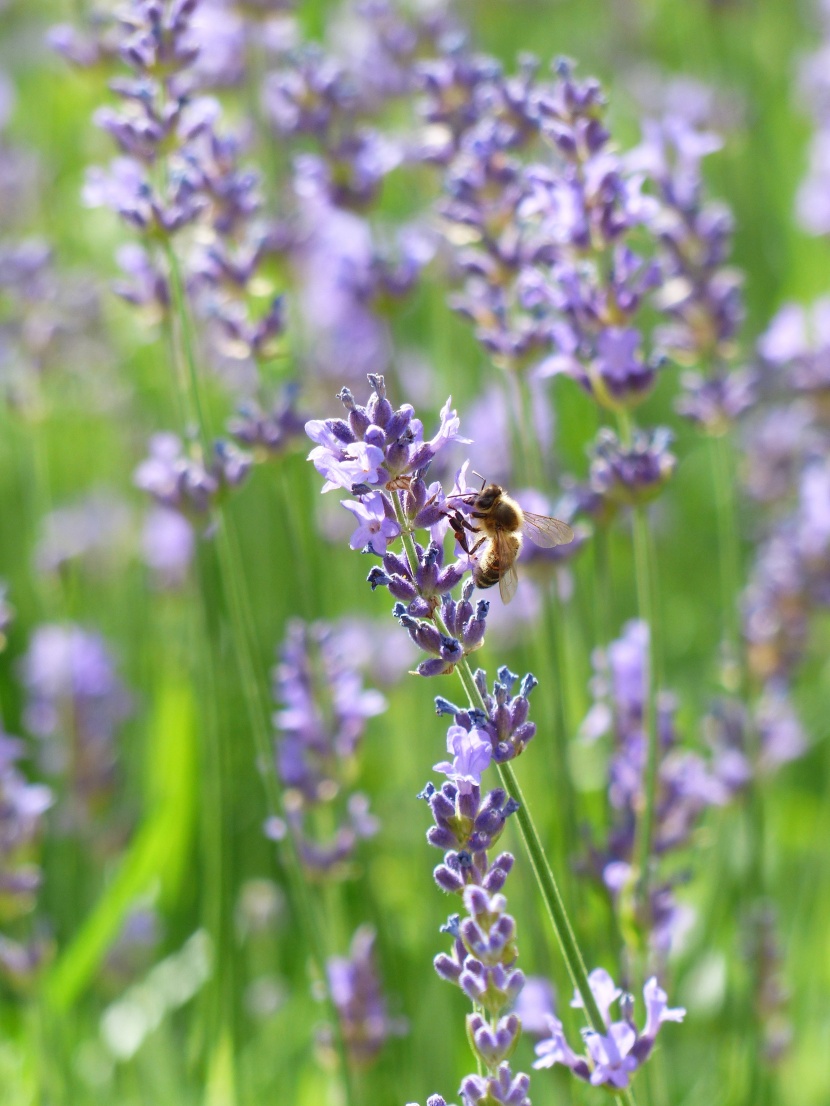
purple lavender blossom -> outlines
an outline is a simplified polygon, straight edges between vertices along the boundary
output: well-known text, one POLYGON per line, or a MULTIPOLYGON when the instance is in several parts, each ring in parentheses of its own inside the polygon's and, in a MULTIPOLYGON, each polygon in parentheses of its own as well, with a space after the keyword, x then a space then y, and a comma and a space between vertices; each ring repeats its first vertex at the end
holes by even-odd
POLYGON ((824 393, 830 384, 830 297, 821 297, 808 309, 796 304, 786 304, 775 316, 758 343, 758 351, 764 362, 783 375, 787 385, 797 392, 810 395, 824 393))
POLYGON ((791 1045, 793 1033, 788 1013, 791 995, 783 976, 784 955, 778 932, 779 925, 776 910, 772 904, 764 902, 760 904, 749 919, 745 936, 745 957, 753 964, 755 987, 755 1007, 763 1036, 762 1053, 767 1064, 777 1065, 786 1057, 791 1045))
MULTIPOLYGON (((591 1029, 582 1030, 588 1056, 581 1056, 574 1053, 565 1039, 562 1023, 551 1015, 548 1020, 549 1037, 537 1044, 534 1068, 549 1068, 559 1063, 570 1068, 575 1076, 596 1086, 606 1085, 611 1089, 626 1089, 653 1049, 660 1026, 667 1021, 681 1022, 686 1014, 684 1008, 668 1008, 666 994, 659 986, 655 977, 650 978, 642 990, 647 1014, 645 1027, 640 1033, 632 1022, 633 996, 622 994, 606 971, 597 968, 589 975, 589 984, 608 1031, 604 1036, 591 1029), (611 1022, 610 1005, 620 999, 623 1020, 611 1022)), ((582 999, 576 992, 571 1006, 582 1008, 582 999)))
POLYGON ((274 718, 277 735, 277 766, 286 791, 284 798, 286 825, 270 825, 269 835, 280 836, 288 829, 294 837, 302 862, 308 872, 320 878, 346 875, 359 841, 377 832, 377 822, 369 812, 366 796, 350 790, 356 757, 367 719, 385 710, 385 700, 378 692, 363 688, 362 679, 342 649, 342 644, 327 625, 320 623, 307 625, 297 620, 289 625, 279 664, 275 670, 275 697, 281 705, 274 718), (314 831, 321 811, 327 810, 336 827, 324 840, 314 831))
POLYGON ((362 926, 354 935, 348 957, 332 957, 327 964, 328 980, 332 998, 340 1019, 343 1036, 350 1061, 360 1068, 372 1063, 390 1037, 404 1035, 407 1031, 406 1021, 389 1017, 376 966, 375 948, 376 936, 370 927, 362 926))
MULTIPOLYGON (((591 848, 591 867, 619 908, 623 904, 634 875, 633 864, 637 818, 643 799, 647 749, 645 730, 649 628, 644 622, 634 621, 627 624, 621 637, 594 655, 595 676, 591 684, 595 702, 583 724, 583 736, 593 740, 610 732, 614 743, 608 769, 608 795, 612 816, 606 843, 591 848)), ((655 859, 686 846, 703 812, 710 806, 724 806, 746 780, 725 757, 713 756, 711 764, 698 754, 681 748, 675 720, 676 704, 673 697, 661 691, 656 703, 659 746, 657 798, 652 846, 655 859)), ((688 924, 688 913, 675 902, 673 878, 653 885, 646 916, 640 919, 656 956, 663 959, 688 924)))
POLYGON ((328 477, 330 483, 324 490, 339 486, 353 489, 354 485, 384 486, 399 481, 402 488, 404 478, 420 473, 451 442, 468 442, 460 433, 460 422, 449 398, 441 411, 439 429, 432 439, 424 440, 422 423, 417 419, 411 406, 405 404, 395 412, 386 398, 384 379, 380 376, 370 376, 373 394, 366 408, 358 406, 348 389, 343 389, 340 396, 348 415, 348 420, 312 421, 306 425, 306 432, 319 446, 310 456, 318 470, 328 477))
POLYGON ((204 515, 224 491, 241 483, 249 473, 251 461, 249 456, 228 442, 218 441, 214 444, 214 455, 208 467, 197 454, 186 452, 179 437, 171 433, 157 433, 150 438, 149 455, 136 469, 134 479, 136 486, 145 491, 161 506, 195 516, 204 515))
POLYGON ((115 783, 116 731, 132 712, 130 697, 116 670, 114 661, 101 635, 72 624, 47 624, 36 628, 20 666, 20 676, 28 694, 24 716, 27 729, 41 740, 41 759, 47 774, 65 779, 70 807, 65 813, 69 826, 75 829, 87 827, 111 795, 115 783))
POLYGON ((643 193, 644 174, 629 170, 624 159, 613 152, 602 118, 607 103, 596 80, 578 81, 569 62, 556 62, 553 80, 538 80, 538 63, 526 59, 521 77, 506 80, 493 62, 462 55, 434 72, 429 90, 434 98, 440 95, 442 80, 450 88, 459 81, 466 90, 465 115, 452 117, 433 107, 431 116, 454 132, 443 160, 449 162, 443 216, 464 231, 465 245, 456 252, 466 285, 452 305, 475 324, 477 337, 499 365, 520 371, 571 374, 601 402, 615 409, 641 401, 653 385, 660 358, 646 350, 646 338, 634 321, 643 299, 657 287, 662 275, 652 260, 638 256, 625 241, 629 232, 648 222, 659 205, 643 193), (549 147, 547 160, 525 165, 516 154, 541 140, 549 147))
MULTIPOLYGON (((478 1010, 467 1018, 468 1038, 487 1075, 469 1076, 461 1084, 462 1099, 465 1104, 483 1101, 524 1103, 529 1080, 524 1074, 514 1078, 507 1062, 516 1045, 522 1025, 515 1013, 504 1013, 517 999, 524 984, 524 974, 514 966, 517 955, 515 921, 506 911, 507 901, 501 890, 514 861, 510 854, 502 854, 491 861, 487 852, 501 831, 500 825, 495 835, 475 840, 479 833, 474 827, 466 849, 448 852, 434 875, 439 887, 460 894, 468 915, 462 919, 453 915, 445 928, 453 937, 452 953, 440 953, 433 962, 438 976, 460 988, 478 1010), (453 888, 451 879, 454 872, 458 883, 453 888)), ((499 811, 504 800, 504 792, 492 791, 482 804, 477 784, 467 790, 456 790, 453 784, 445 784, 441 791, 428 794, 439 834, 429 831, 428 840, 435 846, 444 831, 463 833, 462 825, 483 825, 499 811), (454 799, 456 815, 448 818, 454 799)))
POLYGON ((676 404, 676 410, 710 435, 720 436, 726 433, 742 415, 753 407, 757 400, 758 375, 747 369, 737 369, 730 372, 716 372, 707 377, 691 372, 684 373, 681 377, 683 392, 676 404))
POLYGON ((673 473, 676 465, 676 458, 668 449, 673 436, 667 428, 659 428, 651 432, 636 431, 630 444, 624 446, 611 429, 600 430, 592 451, 590 475, 591 488, 610 505, 630 505, 646 502, 656 496, 673 473))
POLYGON ((391 543, 400 537, 400 525, 396 520, 387 500, 377 492, 362 497, 358 500, 347 500, 342 502, 343 506, 352 513, 357 526, 350 540, 351 549, 363 549, 376 555, 382 555, 391 543))
POLYGON ((404 603, 397 603, 393 612, 416 645, 433 656, 417 665, 416 674, 427 677, 451 673, 457 663, 483 645, 489 606, 488 601, 480 600, 474 608, 470 600, 475 586, 470 578, 466 581, 459 600, 452 599, 448 590, 460 580, 467 566, 461 561, 442 569, 442 548, 432 543, 426 552, 416 544, 419 566, 413 579, 402 559, 388 553, 384 559, 384 569, 399 569, 389 575, 382 569, 372 570, 368 581, 375 587, 382 583, 393 593, 412 600, 407 607, 404 603), (437 626, 433 620, 436 610, 440 610, 443 626, 437 626), (424 617, 414 617, 413 610, 424 617))
POLYGON ((473 674, 476 684, 486 707, 486 714, 482 717, 480 712, 471 708, 460 708, 440 697, 436 701, 437 713, 453 715, 456 725, 468 731, 476 730, 487 735, 491 743, 493 760, 497 763, 504 763, 520 755, 537 732, 535 724, 529 720, 529 702, 528 697, 538 682, 532 674, 527 673, 516 688, 519 677, 504 665, 498 669, 492 692, 487 688, 485 671, 479 669, 473 674))
POLYGON ((141 534, 141 549, 144 562, 152 572, 155 581, 161 588, 177 588, 185 582, 195 549, 195 535, 191 523, 179 511, 161 506, 153 506, 147 512, 141 534))
MULTIPOLYGON (((276 356, 285 323, 284 301, 276 289, 263 300, 262 266, 271 254, 285 249, 285 234, 264 215, 258 174, 244 165, 244 140, 220 129, 221 107, 216 99, 196 93, 206 74, 197 65, 205 37, 193 28, 194 16, 201 16, 201 32, 210 18, 205 1, 189 0, 166 7, 151 0, 136 0, 125 16, 113 25, 117 54, 132 73, 110 82, 121 106, 100 108, 95 122, 112 135, 121 152, 106 171, 97 166, 89 171, 83 197, 89 206, 109 206, 146 240, 147 252, 134 243, 119 254, 128 279, 117 284, 117 292, 157 320, 169 309, 171 273, 162 246, 185 227, 199 224, 192 241, 178 243, 188 292, 206 328, 205 354, 217 361, 245 362, 250 366, 276 356)), ((221 11, 213 5, 213 18, 221 17, 221 11)))
POLYGON ((704 201, 701 159, 722 147, 718 135, 700 129, 676 114, 645 123, 643 145, 631 155, 632 163, 645 170, 658 189, 661 201, 651 225, 660 240, 664 283, 656 300, 669 321, 656 335, 659 345, 674 359, 684 363, 725 364, 734 356, 734 340, 743 319, 742 274, 727 266, 733 228, 732 215, 724 205, 704 201))
POLYGON ((25 750, 23 743, 0 732, 0 914, 7 918, 22 915, 31 909, 42 876, 36 862, 38 840, 43 832, 45 814, 54 801, 50 789, 42 784, 30 784, 19 769, 18 763, 23 757, 25 750))
POLYGON ((58 572, 70 561, 81 560, 94 570, 105 570, 118 562, 129 547, 131 540, 131 517, 127 505, 111 494, 101 491, 94 491, 77 502, 57 508, 44 517, 41 524, 42 533, 35 555, 38 570, 45 572, 58 572))
POLYGON ((253 401, 247 401, 240 405, 235 416, 228 425, 229 434, 246 449, 253 451, 255 458, 279 456, 289 448, 292 442, 302 437, 306 420, 297 412, 298 386, 287 386, 280 397, 265 407, 253 401))

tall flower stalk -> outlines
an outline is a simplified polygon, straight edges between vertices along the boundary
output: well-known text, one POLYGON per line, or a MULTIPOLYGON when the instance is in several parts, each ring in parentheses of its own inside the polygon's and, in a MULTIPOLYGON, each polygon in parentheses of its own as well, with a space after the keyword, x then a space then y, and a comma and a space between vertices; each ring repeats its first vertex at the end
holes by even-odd
MULTIPOLYGON (((471 581, 466 582, 457 600, 451 594, 471 568, 469 556, 445 565, 443 541, 451 512, 466 501, 465 465, 459 473, 450 499, 439 482, 426 483, 426 469, 450 442, 462 441, 459 421, 448 400, 441 413, 441 426, 432 439, 425 439, 423 427, 409 404, 394 410, 387 397, 383 377, 371 376, 372 395, 364 408, 346 388, 340 394, 346 417, 310 421, 305 429, 315 445, 308 457, 325 479, 323 491, 343 489, 357 498, 343 502, 359 522, 350 544, 382 559, 367 577, 372 588, 385 587, 398 600, 393 612, 407 633, 430 656, 418 666, 418 674, 429 679, 456 671, 468 701, 461 708, 441 696, 437 701, 439 712, 453 714, 455 721, 448 734, 448 748, 455 760, 446 763, 452 773, 469 774, 471 761, 481 765, 492 759, 516 817, 545 907, 569 974, 595 1032, 604 1036, 608 1028, 589 982, 587 970, 556 881, 511 763, 534 737, 536 726, 528 721, 528 695, 537 681, 526 675, 517 694, 512 694, 518 677, 501 668, 491 693, 483 670, 473 671, 469 658, 482 644, 489 604, 482 600, 473 608, 471 581), (419 531, 427 531, 430 539, 425 547, 415 537, 419 531), (400 538, 403 554, 389 549, 400 538)), ((632 1102, 632 1092, 626 1087, 619 1090, 621 1101, 632 1102)))

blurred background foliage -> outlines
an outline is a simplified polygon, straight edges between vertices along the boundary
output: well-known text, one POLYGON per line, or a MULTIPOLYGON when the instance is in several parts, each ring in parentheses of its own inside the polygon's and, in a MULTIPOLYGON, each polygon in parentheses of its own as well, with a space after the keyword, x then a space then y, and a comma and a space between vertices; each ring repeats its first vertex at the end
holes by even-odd
MULTIPOLYGON (((0 700, 8 733, 24 730, 19 665, 34 625, 67 618, 97 629, 112 644, 136 710, 119 732, 119 793, 105 830, 119 845, 47 834, 38 914, 47 920, 55 952, 28 997, 0 984, 0 1104, 289 1103, 306 1106, 332 1101, 331 1074, 315 1055, 312 1028, 326 1016, 309 983, 306 941, 286 903, 274 848, 262 833, 267 811, 226 627, 201 624, 194 579, 173 593, 155 589, 135 549, 142 497, 131 481, 152 432, 173 422, 165 347, 128 306, 104 293, 96 336, 40 378, 37 401, 24 414, 5 404, 0 413, 0 566, 16 615, 0 665, 0 700), (76 560, 49 574, 35 568, 45 513, 95 490, 127 504, 124 547, 95 566, 76 560), (145 963, 122 979, 108 967, 108 953, 129 910, 152 903, 163 926, 152 959, 186 980, 179 992, 145 963), (118 1054, 101 1028, 117 1001, 150 1002, 140 986, 164 994, 135 1049, 118 1054), (260 929, 244 917, 259 892, 266 920, 260 929), (212 955, 188 944, 198 930, 212 934, 212 955), (213 638, 214 658, 204 659, 206 634, 213 638)), ((806 0, 469 0, 460 7, 479 48, 511 65, 518 52, 570 56, 606 84, 615 134, 631 145, 638 137, 638 89, 657 77, 684 75, 712 85, 725 105, 723 150, 706 161, 709 191, 732 207, 737 225, 733 263, 746 274, 746 350, 786 299, 810 300, 828 289, 827 243, 799 231, 792 214, 810 127, 796 94, 796 64, 816 44, 816 13, 806 0)), ((390 1041, 376 1066, 359 1077, 360 1102, 402 1104, 441 1089, 449 1098, 471 1061, 462 1029, 466 1000, 435 977, 431 965, 448 905, 432 884, 426 808, 414 799, 443 750, 444 729, 432 709, 436 684, 405 677, 384 688, 390 710, 369 722, 360 777, 384 829, 363 851, 360 878, 346 884, 335 915, 341 952, 358 922, 373 923, 392 1011, 409 1019, 409 1035, 390 1041)), ((822 1106, 828 1101, 830 854, 828 627, 820 622, 795 694, 811 743, 807 754, 765 785, 765 874, 778 909, 793 1042, 765 1091, 771 1104, 822 1106)), ((740 806, 711 814, 696 842, 684 899, 698 910, 698 925, 672 967, 671 999, 688 1007, 687 1021, 660 1048, 637 1091, 647 1106, 744 1106, 755 1060, 736 997, 749 983, 736 915, 748 824, 740 806)), ((109 213, 84 209, 79 196, 86 166, 111 157, 110 140, 90 123, 104 93, 97 74, 71 71, 42 45, 49 25, 84 15, 84 1, 11 0, 0 10, 0 64, 16 86, 7 139, 37 154, 37 180, 23 232, 46 236, 62 271, 111 281, 122 229, 109 213)), ((388 601, 365 586, 366 561, 319 535, 320 488, 300 442, 288 456, 259 468, 229 504, 254 605, 258 665, 269 669, 289 617, 372 619, 370 633, 388 641, 388 601)), ((716 690, 720 628, 711 473, 702 441, 671 412, 676 370, 669 370, 643 411, 643 422, 673 425, 680 468, 656 515, 667 684, 679 694, 682 724, 692 736, 705 700, 716 690)), ((461 412, 499 375, 446 304, 447 287, 429 279, 391 318, 396 350, 420 352, 431 368, 418 382, 418 410, 428 428, 449 393, 461 412)), ((589 551, 576 562, 575 611, 566 624, 568 722, 575 732, 588 707, 594 568, 589 551)), ((570 992, 521 858, 510 893, 525 971, 552 976, 562 997, 570 992)), ((550 388, 563 469, 583 475, 596 411, 568 380, 550 388)), ((517 769, 542 820, 558 801, 545 738, 557 692, 541 688, 532 704, 540 735, 517 769)), ((534 640, 506 627, 490 635, 480 663, 544 676, 534 640)), ((568 880, 588 964, 604 963, 607 919, 598 895, 568 880)), ((630 543, 621 530, 612 549, 614 627, 636 614, 630 543)), ((573 1084, 558 1070, 534 1077, 531 1098, 538 1104, 599 1102, 602 1092, 573 1084)), ((413 214, 435 186, 425 175, 413 202, 413 181, 391 175, 380 210, 393 219, 413 214)), ((574 747, 574 770, 588 816, 602 781, 592 750, 574 747)), ((312 38, 331 24, 333 3, 300 0, 296 17, 312 38)), ((401 359, 388 384, 394 403, 410 400, 407 360, 401 359)), ((315 418, 338 413, 335 398, 312 391, 315 418)), ((401 671, 416 663, 414 647, 399 633, 401 671)), ((757 524, 747 510, 741 518, 747 549, 757 524)), ((245 111, 244 94, 229 92, 228 111, 245 111)), ((200 570, 203 586, 216 587, 208 560, 200 570)), ((290 346, 276 375, 291 367, 290 346)), ((525 1040, 520 1064, 532 1060, 525 1040)))

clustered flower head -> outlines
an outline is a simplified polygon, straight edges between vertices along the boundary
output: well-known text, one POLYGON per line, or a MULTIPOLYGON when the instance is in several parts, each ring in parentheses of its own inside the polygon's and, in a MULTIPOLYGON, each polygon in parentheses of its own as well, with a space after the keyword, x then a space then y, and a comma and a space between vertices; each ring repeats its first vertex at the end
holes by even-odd
POLYGON ((807 649, 812 619, 830 603, 830 576, 827 565, 830 548, 830 462, 830 423, 828 419, 830 306, 824 298, 807 309, 791 303, 781 309, 757 344, 763 387, 761 404, 743 432, 746 457, 745 477, 749 494, 766 509, 766 522, 749 573, 749 581, 743 595, 742 620, 749 672, 761 689, 757 709, 767 717, 753 722, 759 735, 767 735, 754 768, 764 771, 798 755, 807 743, 789 700, 788 687, 807 649))
POLYGON ((658 192, 660 200, 650 227, 659 236, 663 283, 656 301, 669 320, 657 333, 662 348, 680 363, 726 364, 734 354, 733 343, 743 318, 742 274, 727 264, 735 221, 726 205, 706 200, 701 169, 702 158, 721 148, 722 143, 718 135, 700 129, 678 114, 645 122, 643 144, 631 156, 648 173, 658 192))
POLYGON ((131 699, 116 669, 114 660, 103 638, 98 633, 70 624, 44 624, 35 630, 20 666, 20 674, 27 693, 24 717, 26 728, 41 740, 41 757, 47 773, 63 781, 68 790, 64 820, 74 830, 88 828, 111 795, 115 780, 117 730, 132 712, 131 699))
POLYGON ((650 432, 636 430, 630 443, 624 444, 611 429, 604 428, 599 433, 592 449, 590 471, 590 488, 603 502, 606 513, 621 505, 635 505, 647 502, 655 497, 673 474, 676 464, 676 458, 669 449, 673 434, 666 428, 658 428, 650 432))
MULTIPOLYGON (((535 1068, 549 1068, 558 1063, 570 1068, 576 1077, 597 1086, 619 1089, 629 1088, 633 1076, 646 1060, 653 1049, 660 1026, 667 1021, 680 1022, 686 1014, 684 1008, 668 1008, 666 994, 653 976, 644 986, 643 995, 646 1008, 646 1024, 639 1032, 633 1021, 634 1000, 615 986, 612 977, 603 969, 595 969, 589 976, 590 987, 607 1029, 604 1035, 591 1028, 582 1030, 587 1051, 585 1055, 575 1053, 566 1040, 562 1023, 552 1015, 547 1015, 548 1037, 537 1044, 535 1068), (611 1022, 610 1006, 620 999, 621 1020, 611 1022)), ((575 1008, 583 1008, 581 996, 576 992, 571 1004, 575 1008)))
MULTIPOLYGON (((375 952, 376 934, 370 926, 361 926, 354 935, 348 957, 331 957, 327 963, 328 982, 334 1004, 338 1014, 346 1048, 350 1059, 357 1067, 365 1067, 374 1061, 388 1039, 405 1033, 407 1026, 404 1020, 390 1017, 377 969, 375 952)), ((319 1044, 331 1047, 330 1034, 324 1032, 319 1039, 319 1044)))
POLYGON ((274 675, 274 695, 280 705, 275 715, 277 769, 284 786, 285 824, 272 819, 267 830, 277 838, 287 831, 292 834, 304 869, 317 878, 341 878, 347 874, 360 840, 372 836, 377 830, 377 821, 370 813, 365 794, 351 790, 356 772, 356 758, 367 720, 385 710, 385 701, 379 692, 363 687, 362 677, 351 663, 335 631, 325 623, 306 624, 298 620, 290 623, 274 675))
MULTIPOLYGON (((595 674, 591 686, 595 701, 583 725, 583 736, 593 740, 610 733, 614 742, 608 769, 608 791, 611 821, 605 843, 591 847, 591 867, 620 910, 627 900, 626 894, 632 880, 637 819, 644 795, 647 748, 645 725, 649 655, 649 626, 640 620, 627 623, 622 636, 594 655, 595 674)), ((709 763, 702 755, 682 748, 675 718, 676 703, 672 695, 659 693, 656 704, 659 751, 655 821, 651 845, 655 861, 688 845, 705 808, 725 805, 746 781, 744 770, 723 749, 714 753, 709 763)), ((677 902, 674 893, 675 876, 652 884, 646 917, 638 919, 659 959, 665 956, 689 923, 688 912, 677 902)))
POLYGON ((52 792, 44 784, 30 784, 20 770, 19 762, 23 757, 25 749, 21 742, 0 732, 0 919, 7 921, 30 910, 41 879, 41 873, 37 865, 37 843, 43 831, 45 814, 53 802, 52 792))
POLYGON ((424 490, 417 482, 434 458, 451 442, 467 442, 459 433, 460 423, 448 400, 441 412, 440 428, 432 439, 425 440, 421 421, 415 417, 414 409, 406 403, 396 410, 388 400, 383 376, 371 373, 368 378, 374 392, 365 407, 358 405, 349 389, 344 388, 339 395, 346 411, 346 418, 308 421, 305 432, 317 445, 308 455, 318 472, 325 477, 324 492, 340 487, 359 495, 395 490, 408 492, 407 517, 413 527, 427 527, 441 521, 442 504, 436 501, 438 489, 425 497, 424 490))
POLYGON ((476 685, 485 707, 485 713, 477 708, 461 708, 440 697, 435 701, 438 714, 453 714, 456 729, 460 728, 470 735, 478 734, 488 743, 493 761, 501 764, 520 755, 536 733, 536 725, 529 720, 529 696, 539 681, 529 672, 521 679, 506 666, 501 666, 491 692, 487 687, 485 671, 478 669, 474 674, 476 685))
POLYGON ((159 432, 152 436, 149 443, 149 455, 137 466, 134 476, 135 485, 147 493, 161 506, 178 511, 186 517, 197 518, 206 514, 227 490, 240 485, 248 475, 252 463, 250 455, 230 443, 221 440, 214 443, 213 457, 206 463, 199 450, 188 450, 177 435, 169 432, 159 432))

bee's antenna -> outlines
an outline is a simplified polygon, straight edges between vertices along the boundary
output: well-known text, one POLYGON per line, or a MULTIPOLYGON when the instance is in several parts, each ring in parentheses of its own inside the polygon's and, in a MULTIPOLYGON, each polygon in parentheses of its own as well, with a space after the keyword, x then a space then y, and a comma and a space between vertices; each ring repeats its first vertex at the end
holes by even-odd
POLYGON ((486 478, 481 474, 475 470, 473 470, 473 474, 481 479, 482 483, 482 491, 486 483, 486 478))

